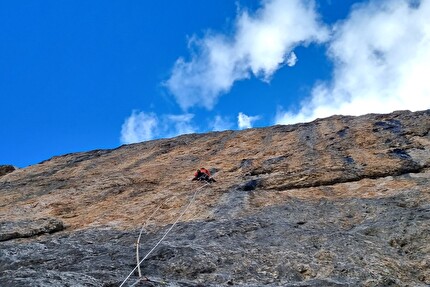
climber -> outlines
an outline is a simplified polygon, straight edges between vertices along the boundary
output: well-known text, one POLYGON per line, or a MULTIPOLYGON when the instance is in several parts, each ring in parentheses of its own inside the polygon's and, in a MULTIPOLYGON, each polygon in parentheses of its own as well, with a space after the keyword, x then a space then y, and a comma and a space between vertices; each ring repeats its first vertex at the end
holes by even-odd
POLYGON ((216 180, 211 177, 210 172, 206 169, 202 167, 203 168, 198 169, 194 174, 194 178, 191 180, 195 181, 194 180, 202 181, 206 181, 210 183, 212 182, 216 182, 216 180))

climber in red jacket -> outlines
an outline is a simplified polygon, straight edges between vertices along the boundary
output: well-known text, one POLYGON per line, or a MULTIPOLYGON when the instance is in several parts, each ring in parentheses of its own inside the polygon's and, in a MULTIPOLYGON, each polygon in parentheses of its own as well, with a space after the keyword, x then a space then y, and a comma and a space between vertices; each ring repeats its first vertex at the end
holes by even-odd
POLYGON ((202 181, 206 181, 210 183, 212 182, 216 182, 216 180, 211 177, 210 172, 206 169, 202 167, 203 168, 198 169, 194 174, 194 178, 191 180, 195 181, 194 180, 202 181))

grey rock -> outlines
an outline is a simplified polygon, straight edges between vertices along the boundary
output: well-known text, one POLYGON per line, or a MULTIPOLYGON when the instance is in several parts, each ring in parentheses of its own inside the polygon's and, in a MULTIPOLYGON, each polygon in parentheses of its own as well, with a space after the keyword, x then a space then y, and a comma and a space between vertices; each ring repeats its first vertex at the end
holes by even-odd
MULTIPOLYGON (((429 267, 430 209, 420 201, 420 196, 413 192, 406 192, 397 196, 381 199, 359 199, 317 202, 295 200, 284 205, 266 208, 251 216, 237 216, 223 220, 180 223, 174 229, 142 265, 143 274, 167 283, 171 286, 360 286, 365 282, 370 286, 425 286, 428 274, 421 266, 429 267), (358 216, 362 219, 358 223, 341 225, 345 221, 356 222, 358 216)), ((106 229, 88 229, 77 232, 46 235, 35 241, 9 241, 1 243, 0 268, 4 271, 0 279, 0 286, 118 286, 135 265, 135 240, 139 231, 128 232, 106 229)), ((169 226, 153 232, 143 233, 141 254, 148 252, 169 226)), ((134 274, 129 284, 138 279, 134 274)))
POLYGON ((19 238, 24 238, 36 236, 47 233, 52 233, 63 230, 65 227, 62 221, 54 218, 41 218, 36 220, 30 220, 12 221, 0 222, 0 241, 4 241, 19 238))
POLYGON ((144 229, 141 240, 140 258, 149 254, 141 266, 142 272, 150 281, 140 280, 135 270, 124 286, 362 286, 366 287, 387 286, 430 286, 430 110, 415 113, 402 111, 386 115, 368 115, 357 117, 336 116, 302 124, 206 134, 196 134, 124 146, 117 149, 64 155, 0 177, 0 286, 119 286, 136 265, 136 242, 142 223, 149 218, 153 208, 160 206, 159 212, 144 229), (186 171, 192 172, 207 160, 211 166, 207 166, 217 177, 217 182, 202 189, 185 215, 152 253, 148 253, 170 228, 199 185, 187 179, 186 171))

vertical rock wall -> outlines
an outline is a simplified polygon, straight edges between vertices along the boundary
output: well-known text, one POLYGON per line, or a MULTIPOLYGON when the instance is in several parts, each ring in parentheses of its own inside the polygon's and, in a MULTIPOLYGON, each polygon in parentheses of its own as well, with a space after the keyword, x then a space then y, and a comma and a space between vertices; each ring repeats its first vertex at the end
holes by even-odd
MULTIPOLYGON (((153 281, 139 282, 136 286, 430 286, 430 111, 414 112, 401 111, 386 115, 369 115, 358 117, 336 116, 304 124, 181 136, 176 138, 123 146, 113 150, 102 150, 58 156, 36 165, 0 176, 0 286, 118 286, 135 266, 135 242, 143 223, 147 223, 142 235, 141 255, 146 254, 171 226, 201 184, 190 181, 195 169, 204 166, 212 171, 217 181, 199 191, 193 203, 178 223, 142 265, 142 273, 153 281)), ((135 273, 126 287, 138 281, 135 273)))

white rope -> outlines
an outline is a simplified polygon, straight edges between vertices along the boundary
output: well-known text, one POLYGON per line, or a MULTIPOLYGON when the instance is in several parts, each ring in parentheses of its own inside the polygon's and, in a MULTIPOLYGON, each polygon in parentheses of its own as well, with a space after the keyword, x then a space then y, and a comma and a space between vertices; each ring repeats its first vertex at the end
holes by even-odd
POLYGON ((132 287, 137 286, 135 285, 141 281, 140 277, 138 280, 128 287, 132 287))
POLYGON ((191 205, 193 202, 195 198, 198 191, 204 187, 210 184, 211 183, 206 183, 206 184, 196 189, 190 201, 186 207, 172 225, 165 233, 162 237, 155 245, 143 258, 138 264, 128 275, 124 280, 119 287, 122 287, 138 267, 158 246, 178 222, 182 217, 191 205))
POLYGON ((138 268, 138 271, 139 277, 143 277, 142 276, 139 263, 140 258, 139 257, 140 240, 144 229, 150 220, 157 212, 161 207, 163 205, 170 201, 170 200, 175 197, 172 197, 165 199, 162 203, 157 206, 157 207, 153 212, 148 218, 142 226, 142 227, 139 234, 136 245, 136 260, 138 268))

